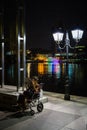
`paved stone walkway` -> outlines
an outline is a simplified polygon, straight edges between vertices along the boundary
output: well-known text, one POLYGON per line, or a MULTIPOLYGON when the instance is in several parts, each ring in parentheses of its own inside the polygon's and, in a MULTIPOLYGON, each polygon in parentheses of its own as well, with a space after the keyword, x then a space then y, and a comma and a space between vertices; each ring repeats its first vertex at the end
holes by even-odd
MULTIPOLYGON (((38 114, 34 114, 36 115, 31 118, 27 118, 26 120, 21 120, 21 121, 17 119, 17 122, 14 124, 9 125, 9 121, 7 119, 7 122, 5 122, 7 126, 3 128, 5 129, 2 130, 17 130, 15 129, 22 130, 54 130, 87 130, 87 97, 75 96, 73 96, 71 95, 70 101, 65 100, 63 99, 64 95, 62 94, 46 92, 44 92, 44 95, 48 98, 48 102, 45 102, 44 104, 44 108, 43 112, 42 112, 38 114), (8 122, 8 124, 6 123, 8 122)), ((0 127, 3 127, 3 123, 1 121, 0 127)), ((15 119, 9 120, 12 122, 15 119)), ((11 112, 10 114, 12 114, 11 112)))

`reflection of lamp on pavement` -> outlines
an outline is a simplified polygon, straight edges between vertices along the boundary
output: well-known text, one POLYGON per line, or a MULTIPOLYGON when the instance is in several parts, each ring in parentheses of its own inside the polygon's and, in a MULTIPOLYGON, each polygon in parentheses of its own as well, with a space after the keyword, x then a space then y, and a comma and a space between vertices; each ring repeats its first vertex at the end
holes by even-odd
MULTIPOLYGON (((72 47, 70 44, 70 41, 69 36, 67 31, 66 33, 65 40, 65 44, 62 48, 60 45, 60 44, 63 39, 64 34, 60 31, 62 30, 60 28, 59 32, 53 33, 53 37, 55 42, 57 43, 59 48, 62 49, 64 49, 66 46, 66 77, 65 90, 65 94, 64 99, 66 100, 70 100, 70 93, 69 82, 68 69, 68 61, 69 57, 68 59, 69 53, 68 54, 69 50, 68 52, 69 48, 69 47, 73 49, 76 47, 72 47)), ((74 40, 78 43, 82 37, 83 35, 83 31, 79 29, 78 29, 71 31, 73 39, 76 39, 74 40)))

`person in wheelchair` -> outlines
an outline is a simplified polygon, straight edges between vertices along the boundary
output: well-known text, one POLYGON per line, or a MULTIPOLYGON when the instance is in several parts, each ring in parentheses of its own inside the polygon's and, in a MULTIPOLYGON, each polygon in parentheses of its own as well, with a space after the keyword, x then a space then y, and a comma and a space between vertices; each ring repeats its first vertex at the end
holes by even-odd
POLYGON ((36 99, 38 101, 37 104, 37 108, 38 112, 41 112, 43 109, 43 103, 39 101, 40 93, 40 86, 38 82, 38 79, 35 75, 31 80, 29 77, 27 86, 26 91, 23 92, 23 93, 19 95, 18 102, 17 102, 20 109, 23 111, 29 107, 31 111, 31 112, 35 113, 32 109, 32 103, 34 106, 34 101, 36 104, 36 99))
POLYGON ((40 86, 38 82, 38 78, 35 76, 31 79, 29 79, 27 90, 23 92, 25 93, 22 94, 24 94, 26 98, 30 99, 33 98, 37 98, 35 97, 39 96, 40 90, 40 86))

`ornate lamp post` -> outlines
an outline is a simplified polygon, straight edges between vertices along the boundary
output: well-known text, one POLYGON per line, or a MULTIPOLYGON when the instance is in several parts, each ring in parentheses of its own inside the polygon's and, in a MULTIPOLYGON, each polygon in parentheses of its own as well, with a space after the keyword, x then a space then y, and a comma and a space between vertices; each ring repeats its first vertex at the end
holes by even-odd
MULTIPOLYGON (((66 100, 70 100, 70 93, 69 82, 68 69, 68 61, 69 57, 68 59, 69 53, 69 48, 70 48, 74 49, 75 47, 76 46, 72 47, 70 44, 70 41, 68 32, 66 31, 65 41, 65 45, 62 47, 61 48, 60 44, 63 39, 64 33, 63 34, 60 30, 59 32, 53 33, 53 37, 55 42, 57 43, 59 48, 62 49, 66 48, 66 78, 65 91, 64 99, 66 100)), ((73 39, 76 41, 77 44, 79 42, 83 35, 83 30, 77 29, 75 30, 73 30, 71 31, 73 39)))

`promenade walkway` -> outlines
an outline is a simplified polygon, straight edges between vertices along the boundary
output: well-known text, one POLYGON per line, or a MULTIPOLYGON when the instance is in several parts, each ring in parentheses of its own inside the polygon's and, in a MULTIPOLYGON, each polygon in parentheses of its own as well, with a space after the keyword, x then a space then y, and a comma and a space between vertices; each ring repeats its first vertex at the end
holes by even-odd
MULTIPOLYGON (((17 122, 10 125, 9 121, 7 120, 8 123, 5 126, 3 121, 0 122, 0 127, 5 129, 2 130, 17 130, 15 129, 22 130, 45 130, 43 129, 48 130, 87 130, 87 97, 83 97, 79 96, 71 95, 70 101, 64 100, 64 94, 55 93, 49 92, 44 91, 43 94, 49 100, 46 102, 44 102, 44 111, 39 114, 37 114, 31 118, 27 118, 26 120, 20 119, 20 121, 19 122, 17 118, 17 122)), ((3 118, 8 115, 12 115, 12 113, 8 112, 9 113, 5 113, 1 111, 0 116, 1 117, 3 118)), ((13 119, 11 120, 10 118, 10 121, 13 121, 13 119)), ((6 119, 5 122, 6 124, 6 119)))

